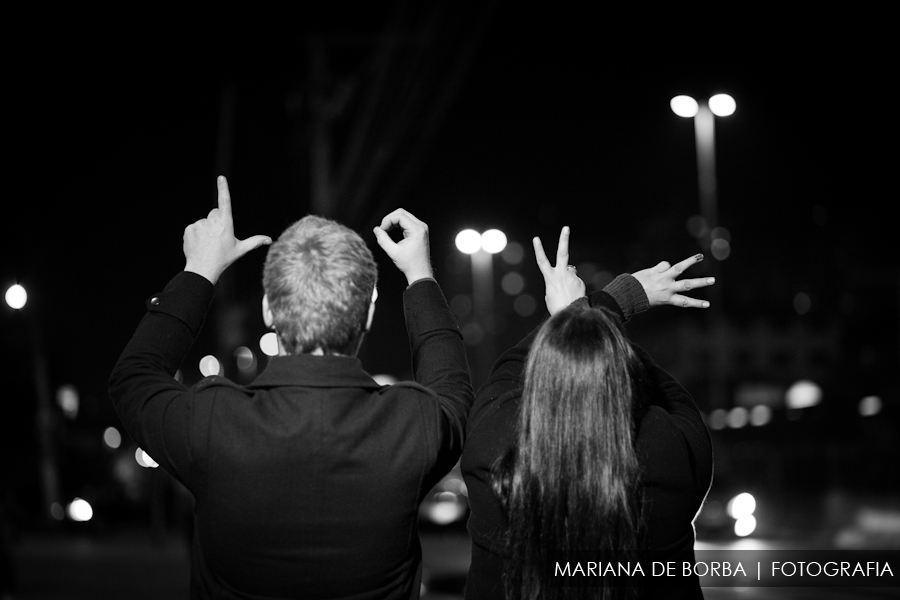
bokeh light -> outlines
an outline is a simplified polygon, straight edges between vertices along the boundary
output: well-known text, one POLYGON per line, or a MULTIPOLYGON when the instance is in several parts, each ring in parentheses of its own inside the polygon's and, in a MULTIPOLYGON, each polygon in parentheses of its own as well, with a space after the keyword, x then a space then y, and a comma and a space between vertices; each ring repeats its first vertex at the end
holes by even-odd
POLYGON ((200 360, 199 369, 202 375, 206 377, 219 375, 221 371, 221 366, 219 361, 213 355, 206 355, 200 360))
POLYGON ((501 287, 505 293, 511 296, 515 296, 522 292, 525 286, 525 280, 523 276, 516 272, 510 272, 503 276, 501 280, 501 287))
POLYGON ((103 441, 106 446, 111 449, 118 449, 121 445, 122 437, 119 431, 114 427, 107 427, 103 434, 103 441))
POLYGON ((135 452, 135 460, 141 467, 146 468, 156 468, 159 466, 157 462, 150 457, 143 449, 137 448, 135 452))
POLYGON ((506 263, 510 265, 518 265, 523 261, 525 253, 523 246, 517 242, 509 242, 506 247, 501 253, 501 259, 506 263))
POLYGON ((871 396, 867 396, 861 399, 858 407, 859 413, 863 416, 873 416, 879 413, 882 408, 882 401, 880 397, 872 395, 871 396))
POLYGON ((18 284, 16 284, 8 288, 5 295, 5 300, 10 307, 17 310, 23 308, 27 301, 27 293, 24 287, 18 284))
POLYGON ((719 408, 712 411, 710 413, 707 420, 708 427, 713 430, 721 430, 725 428, 727 424, 728 412, 724 409, 719 408))
POLYGON ((235 350, 234 355, 238 368, 243 371, 250 370, 255 366, 256 360, 252 350, 244 345, 235 350))
POLYGON ((68 384, 59 387, 56 396, 57 403, 60 407, 66 417, 72 420, 76 419, 78 414, 80 403, 80 398, 77 389, 73 386, 68 384))
POLYGON ((727 417, 727 423, 729 427, 737 429, 746 426, 749 420, 748 410, 744 407, 735 407, 729 411, 727 417))
POLYGON ((278 344, 277 337, 275 332, 269 332, 260 337, 259 345, 262 352, 268 356, 274 356, 278 355, 278 344))
POLYGON ((690 118, 695 116, 699 110, 699 105, 692 97, 684 95, 680 95, 671 99, 670 106, 673 112, 680 117, 690 118))
POLYGON ((809 295, 804 292, 800 292, 795 295, 793 303, 794 308, 798 315, 805 315, 811 310, 811 299, 809 295))
POLYGON ((817 384, 809 380, 800 380, 796 382, 786 391, 785 400, 787 407, 791 409, 799 409, 811 407, 820 404, 822 397, 822 390, 817 384))
POLYGON ((738 494, 730 500, 727 506, 727 512, 732 518, 739 519, 742 517, 752 515, 755 511, 757 503, 753 495, 746 492, 738 494))
POLYGON ((459 251, 468 254, 473 254, 481 248, 481 234, 472 229, 466 229, 457 234, 455 241, 456 246, 459 251))
POLYGON ((730 256, 731 250, 730 242, 723 238, 717 238, 712 240, 710 248, 710 252, 716 260, 723 261, 727 259, 730 256))
POLYGON ((766 405, 758 405, 751 408, 749 417, 751 425, 756 426, 762 426, 770 422, 772 417, 772 411, 770 407, 766 405))
POLYGON ((90 504, 86 501, 77 497, 67 506, 67 513, 70 519, 77 522, 85 522, 90 520, 93 515, 93 510, 90 504))
POLYGON ((734 527, 734 533, 740 537, 745 537, 754 532, 757 526, 757 521, 753 515, 747 515, 736 520, 734 527))
POLYGON ((528 317, 532 315, 536 312, 538 304, 535 298, 529 294, 521 294, 514 300, 513 307, 514 310, 517 315, 523 317, 528 317))

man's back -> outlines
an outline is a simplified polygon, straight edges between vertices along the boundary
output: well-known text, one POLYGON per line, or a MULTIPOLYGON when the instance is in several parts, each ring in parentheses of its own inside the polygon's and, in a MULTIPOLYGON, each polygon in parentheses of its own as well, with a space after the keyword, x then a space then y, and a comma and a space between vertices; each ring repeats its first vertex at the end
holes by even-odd
POLYGON ((382 387, 363 371, 355 353, 374 311, 375 264, 360 236, 333 222, 307 216, 286 231, 267 258, 264 320, 277 329, 280 352, 253 383, 243 388, 221 377, 209 377, 188 389, 172 378, 200 331, 219 275, 232 261, 266 238, 234 240, 227 183, 219 178, 219 209, 185 230, 186 267, 161 292, 147 301, 147 313, 116 364, 110 379, 110 395, 126 430, 158 463, 191 491, 196 501, 191 584, 194 598, 418 598, 422 562, 416 526, 417 507, 424 495, 459 458, 473 394, 461 334, 430 268, 426 225, 401 209, 385 217, 375 236, 409 281, 403 297, 415 382, 382 387), (397 224, 404 228, 404 240, 395 244, 384 232, 397 224))

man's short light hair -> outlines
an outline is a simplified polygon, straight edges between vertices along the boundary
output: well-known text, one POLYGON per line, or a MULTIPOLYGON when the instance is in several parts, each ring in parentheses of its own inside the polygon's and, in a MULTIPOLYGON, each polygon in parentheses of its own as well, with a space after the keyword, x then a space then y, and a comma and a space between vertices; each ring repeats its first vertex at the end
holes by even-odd
POLYGON ((347 353, 366 327, 369 306, 377 280, 377 267, 368 246, 357 233, 338 223, 318 216, 306 216, 286 229, 268 251, 263 273, 263 284, 274 319, 274 324, 284 349, 289 354, 307 353, 319 348, 326 352, 347 353))

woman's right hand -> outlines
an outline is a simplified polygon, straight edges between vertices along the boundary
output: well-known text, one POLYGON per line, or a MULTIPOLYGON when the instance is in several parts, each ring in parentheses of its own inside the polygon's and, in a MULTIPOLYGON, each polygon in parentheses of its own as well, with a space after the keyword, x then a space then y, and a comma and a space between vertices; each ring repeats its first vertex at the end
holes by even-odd
POLYGON ((556 266, 551 266, 539 237, 533 238, 534 249, 538 266, 544 278, 546 291, 545 300, 549 313, 552 315, 566 307, 574 301, 585 296, 585 283, 577 276, 575 267, 568 264, 568 246, 570 230, 566 225, 561 231, 557 252, 556 266))

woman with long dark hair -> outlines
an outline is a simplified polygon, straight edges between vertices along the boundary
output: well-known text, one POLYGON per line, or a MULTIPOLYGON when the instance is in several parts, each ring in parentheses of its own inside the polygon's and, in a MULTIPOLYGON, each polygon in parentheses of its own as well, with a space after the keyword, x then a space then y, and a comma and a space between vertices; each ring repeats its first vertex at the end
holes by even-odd
POLYGON ((602 291, 584 298, 584 285, 568 262, 568 228, 562 229, 555 267, 551 267, 537 238, 534 249, 546 284, 550 319, 499 359, 471 409, 462 463, 472 511, 469 522, 473 548, 466 598, 536 598, 703 597, 696 577, 667 583, 668 587, 654 587, 651 581, 612 575, 603 565, 613 564, 617 573, 656 561, 693 560, 693 520, 711 483, 713 450, 701 416, 687 392, 638 347, 628 342, 621 323, 650 306, 669 304, 685 307, 706 307, 709 303, 685 296, 681 292, 712 284, 712 278, 676 280, 684 270, 703 258, 699 254, 671 267, 667 262, 631 275, 620 276, 602 291), (594 565, 596 577, 581 576, 589 563, 594 565))

